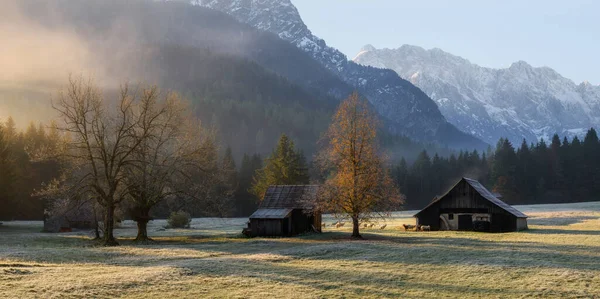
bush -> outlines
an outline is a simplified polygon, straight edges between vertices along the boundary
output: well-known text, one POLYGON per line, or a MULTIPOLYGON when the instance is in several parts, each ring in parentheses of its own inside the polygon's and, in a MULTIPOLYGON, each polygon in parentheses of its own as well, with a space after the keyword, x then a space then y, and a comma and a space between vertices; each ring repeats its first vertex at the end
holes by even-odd
POLYGON ((177 211, 179 212, 172 212, 169 217, 168 220, 168 228, 190 228, 191 218, 190 214, 186 212, 182 211, 177 211))

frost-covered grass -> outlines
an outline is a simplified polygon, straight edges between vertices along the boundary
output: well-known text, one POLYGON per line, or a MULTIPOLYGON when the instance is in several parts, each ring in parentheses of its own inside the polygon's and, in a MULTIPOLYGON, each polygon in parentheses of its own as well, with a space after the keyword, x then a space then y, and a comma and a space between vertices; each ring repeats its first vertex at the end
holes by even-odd
POLYGON ((600 297, 600 202, 568 205, 522 206, 518 208, 529 215, 530 231, 501 234, 458 232, 405 232, 399 228, 402 223, 414 223, 411 211, 394 213, 385 230, 373 229, 364 230, 365 241, 349 240, 350 225, 337 229, 328 227, 336 220, 326 216, 326 233, 289 238, 244 238, 239 234, 247 219, 194 219, 190 230, 165 230, 166 221, 153 221, 149 232, 158 242, 153 245, 135 245, 130 242, 135 235, 135 224, 127 221, 116 231, 123 246, 114 248, 98 247, 90 240, 87 232, 48 234, 40 233, 42 222, 6 222, 0 226, 0 298, 54 298, 153 297, 176 298, 223 297, 301 298, 306 297, 401 297, 406 298, 487 297, 600 297))

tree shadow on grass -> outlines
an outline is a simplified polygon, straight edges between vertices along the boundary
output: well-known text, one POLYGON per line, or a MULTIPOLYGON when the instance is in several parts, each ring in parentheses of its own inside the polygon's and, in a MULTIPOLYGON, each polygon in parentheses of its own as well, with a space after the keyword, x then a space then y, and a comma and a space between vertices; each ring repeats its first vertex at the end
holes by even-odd
MULTIPOLYGON (((432 296, 446 292, 464 295, 521 297, 535 293, 538 290, 525 290, 507 289, 502 287, 494 288, 473 285, 467 282, 463 285, 457 285, 450 283, 429 283, 399 272, 389 268, 385 271, 379 271, 379 266, 367 263, 349 266, 347 261, 341 260, 343 268, 337 267, 329 267, 323 262, 320 267, 313 264, 298 267, 298 260, 294 265, 283 262, 277 262, 256 260, 251 261, 241 258, 232 258, 225 262, 217 260, 192 261, 182 266, 193 275, 215 277, 232 276, 259 279, 257 283, 270 282, 266 285, 296 285, 314 289, 319 292, 316 296, 346 296, 350 295, 359 296, 386 297, 392 298, 401 297, 407 293, 418 294, 428 294, 432 296)), ((565 292, 554 295, 562 296, 570 295, 565 292)), ((273 293, 277 295, 277 288, 273 288, 273 293)), ((400 263, 397 267, 404 267, 400 263)), ((414 273, 421 276, 423 273, 414 273)))
POLYGON ((545 234, 543 235, 550 234, 573 235, 583 235, 596 236, 600 236, 600 231, 598 230, 573 230, 553 229, 549 229, 543 228, 541 229, 531 228, 529 229, 521 232, 521 233, 528 234, 545 234))
MULTIPOLYGON (((210 259, 240 255, 244 259, 252 259, 253 255, 269 254, 282 256, 292 260, 297 259, 343 261, 365 261, 383 263, 442 265, 471 265, 478 266, 528 268, 558 268, 576 270, 600 270, 600 254, 598 246, 541 243, 493 240, 484 240, 466 237, 451 237, 440 233, 433 235, 425 233, 387 235, 364 233, 365 240, 352 240, 348 232, 328 232, 321 234, 310 234, 292 238, 232 238, 225 236, 210 236, 160 237, 155 239, 156 243, 151 245, 139 245, 128 239, 120 240, 122 247, 111 250, 90 246, 94 242, 73 238, 58 238, 54 235, 47 237, 67 241, 33 245, 29 249, 21 248, 22 244, 15 244, 17 250, 9 250, 7 255, 0 251, 0 258, 17 258, 34 262, 103 263, 114 265, 156 266, 159 263, 170 263, 178 261, 210 259), (43 246, 53 250, 43 254, 27 254, 28 250, 40 250, 43 246), (182 250, 182 255, 174 254, 165 256, 163 251, 182 250), (188 250, 202 252, 195 256, 183 252, 188 250)), ((600 235, 600 232, 551 229, 537 229, 523 232, 527 234, 579 234, 600 235)))
POLYGON ((532 225, 547 226, 565 226, 575 224, 583 223, 586 221, 599 219, 599 217, 593 216, 584 216, 562 217, 558 216, 556 217, 544 217, 542 218, 532 217, 528 219, 528 224, 532 225))

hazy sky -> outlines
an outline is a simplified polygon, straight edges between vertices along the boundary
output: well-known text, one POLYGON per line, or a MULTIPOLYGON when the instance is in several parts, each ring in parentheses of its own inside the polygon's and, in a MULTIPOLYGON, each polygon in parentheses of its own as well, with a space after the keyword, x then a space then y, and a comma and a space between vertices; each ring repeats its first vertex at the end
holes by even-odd
POLYGON ((586 80, 594 84, 600 84, 600 1, 593 0, 386 0, 293 0, 305 22, 314 34, 326 40, 329 45, 339 49, 352 59, 363 45, 372 44, 378 48, 396 48, 404 44, 417 45, 428 49, 436 47, 465 58, 479 65, 498 68, 510 66, 513 61, 524 60, 534 66, 548 66, 578 83, 586 80))

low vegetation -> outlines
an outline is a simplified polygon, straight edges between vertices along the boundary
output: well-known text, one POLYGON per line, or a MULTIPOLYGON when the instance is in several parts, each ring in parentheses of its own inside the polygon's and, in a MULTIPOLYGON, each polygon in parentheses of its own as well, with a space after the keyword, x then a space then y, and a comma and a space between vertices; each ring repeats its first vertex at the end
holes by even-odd
POLYGON ((353 240, 349 238, 353 226, 334 227, 338 219, 323 217, 327 226, 323 234, 313 234, 292 238, 243 238, 239 234, 247 219, 194 219, 188 230, 164 229, 167 221, 157 220, 148 223, 149 234, 156 242, 151 245, 138 245, 132 241, 136 235, 136 224, 127 220, 114 232, 123 247, 102 247, 89 240, 88 231, 59 234, 40 234, 42 222, 5 222, 0 228, 0 298, 41 297, 45 298, 86 297, 188 297, 288 297, 292 294, 297 297, 392 297, 415 298, 472 297, 600 297, 600 203, 523 206, 517 207, 529 215, 530 230, 516 233, 494 234, 466 232, 405 232, 401 224, 415 224, 410 212, 393 213, 391 219, 361 231, 365 240, 353 240))
POLYGON ((192 220, 190 214, 186 212, 182 211, 177 211, 179 212, 172 212, 167 221, 168 223, 168 228, 190 228, 191 220, 192 220))

